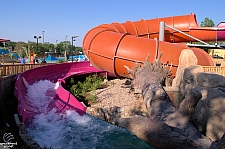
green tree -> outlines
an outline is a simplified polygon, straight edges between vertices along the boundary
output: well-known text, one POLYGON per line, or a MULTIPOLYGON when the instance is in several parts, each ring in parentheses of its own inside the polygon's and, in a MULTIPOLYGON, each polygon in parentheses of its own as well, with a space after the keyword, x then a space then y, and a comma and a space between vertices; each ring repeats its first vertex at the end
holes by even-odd
POLYGON ((64 41, 63 44, 64 42, 65 49, 67 52, 71 52, 71 42, 69 41, 64 41))
POLYGON ((27 46, 28 51, 31 52, 31 51, 35 53, 35 51, 37 47, 36 42, 34 42, 28 41, 27 46))
MULTIPOLYGON (((215 27, 214 21, 211 19, 207 17, 202 21, 201 22, 200 26, 203 27, 215 27)), ((208 53, 210 52, 210 49, 208 48, 201 48, 208 53)), ((215 44, 213 43, 215 42, 206 42, 209 43, 211 45, 215 44)), ((198 43, 198 42, 196 43, 201 44, 203 43, 198 43)))
POLYGON ((74 49, 76 50, 74 51, 78 53, 81 52, 83 53, 83 51, 82 47, 75 47, 74 49))
POLYGON ((201 22, 200 26, 203 27, 214 27, 215 25, 213 21, 214 20, 212 20, 207 17, 204 19, 205 20, 201 22))
POLYGON ((46 52, 54 52, 54 44, 52 44, 48 42, 47 42, 43 44, 41 42, 39 52, 38 54, 44 54, 46 52))
POLYGON ((16 46, 16 42, 9 41, 11 42, 6 42, 5 44, 6 48, 11 48, 13 51, 16 46))
POLYGON ((80 53, 78 52, 82 52, 83 54, 83 50, 82 47, 74 46, 72 48, 71 42, 69 41, 63 41, 57 44, 58 45, 51 44, 53 43, 45 42, 44 44, 40 43, 38 43, 38 50, 37 48, 37 44, 36 42, 28 41, 27 43, 25 42, 14 42, 10 41, 12 42, 6 42, 6 46, 5 44, 6 49, 11 49, 16 52, 21 58, 21 56, 25 56, 28 57, 30 52, 32 52, 36 54, 41 57, 46 56, 45 52, 50 52, 57 53, 57 54, 62 56, 64 53, 64 51, 67 51, 67 54, 71 54, 76 55, 80 53))
POLYGON ((28 55, 27 43, 23 42, 17 42, 15 48, 14 49, 20 57, 24 56, 28 57, 27 53, 28 55))
POLYGON ((61 42, 57 44, 56 48, 56 52, 60 54, 64 54, 63 53, 65 50, 65 42, 61 42))

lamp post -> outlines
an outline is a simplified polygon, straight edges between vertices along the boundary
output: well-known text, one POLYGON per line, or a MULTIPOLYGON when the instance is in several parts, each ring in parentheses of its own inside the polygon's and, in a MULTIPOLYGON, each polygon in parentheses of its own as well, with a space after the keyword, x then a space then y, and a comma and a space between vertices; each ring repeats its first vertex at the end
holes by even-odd
POLYGON ((40 37, 42 36, 34 36, 35 39, 37 39, 37 46, 36 53, 38 50, 38 39, 42 38, 40 37))
POLYGON ((44 32, 46 31, 42 31, 43 37, 43 45, 44 43, 44 32))
MULTIPOLYGON (((56 40, 55 51, 56 54, 58 40, 56 40)), ((61 53, 60 54, 61 56, 61 53)))
POLYGON ((73 42, 77 40, 74 39, 80 36, 72 36, 72 49, 71 47, 72 55, 72 63, 73 61, 73 55, 74 57, 73 53, 74 55, 73 48, 73 42))
POLYGON ((67 55, 66 51, 67 47, 67 36, 66 34, 65 41, 65 49, 64 54, 65 62, 67 59, 67 55))
POLYGON ((65 37, 65 50, 67 47, 67 34, 65 37))

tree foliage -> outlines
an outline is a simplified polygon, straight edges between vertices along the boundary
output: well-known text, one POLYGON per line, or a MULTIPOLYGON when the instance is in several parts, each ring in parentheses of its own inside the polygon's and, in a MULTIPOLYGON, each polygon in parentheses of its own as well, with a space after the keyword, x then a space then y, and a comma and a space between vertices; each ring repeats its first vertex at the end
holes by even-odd
POLYGON ((211 19, 207 17, 204 19, 205 20, 201 22, 200 26, 203 27, 214 27, 215 25, 212 19, 211 19))
MULTIPOLYGON (((211 19, 207 17, 202 21, 201 22, 200 26, 203 27, 215 27, 214 21, 211 19)), ((201 48, 208 53, 209 53, 209 48, 201 48)), ((209 43, 211 45, 215 43, 213 42, 206 42, 209 43)), ((197 44, 201 44, 203 43, 199 43, 197 44)))
POLYGON ((28 57, 28 53, 31 52, 32 52, 38 55, 42 56, 46 55, 45 52, 50 52, 55 53, 58 55, 63 55, 65 50, 67 53, 75 55, 79 54, 79 52, 83 52, 83 51, 82 47, 75 47, 73 44, 73 48, 70 41, 63 41, 57 44, 57 45, 47 42, 43 44, 44 43, 39 43, 38 42, 38 47, 36 42, 34 42, 28 41, 28 43, 24 42, 14 42, 10 41, 12 42, 6 42, 5 47, 7 49, 11 49, 16 52, 20 56, 24 56, 28 57))
POLYGON ((90 101, 92 101, 96 99, 97 97, 93 92, 97 90, 99 88, 105 86, 102 83, 105 77, 99 76, 96 74, 92 74, 94 75, 87 76, 84 81, 76 81, 77 78, 71 78, 69 83, 68 87, 70 91, 78 100, 82 102, 88 106, 90 101))
POLYGON ((17 42, 15 45, 14 52, 15 50, 20 57, 25 56, 27 57, 28 55, 28 50, 27 52, 28 48, 27 50, 27 44, 24 42, 17 42))

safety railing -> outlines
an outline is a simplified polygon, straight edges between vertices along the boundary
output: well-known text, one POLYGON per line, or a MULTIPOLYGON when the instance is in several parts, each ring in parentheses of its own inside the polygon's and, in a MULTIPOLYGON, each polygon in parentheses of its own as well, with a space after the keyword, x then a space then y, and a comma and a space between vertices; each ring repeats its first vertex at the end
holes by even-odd
POLYGON ((46 63, 42 64, 20 64, 4 65, 0 65, 0 76, 5 76, 9 75, 18 74, 30 69, 46 65, 48 65, 51 63, 46 63))
POLYGON ((215 66, 203 66, 204 72, 211 72, 216 73, 225 77, 225 67, 215 66))
MULTIPOLYGON (((18 74, 30 69, 42 66, 52 64, 50 63, 47 63, 43 64, 22 64, 6 65, 0 65, 0 76, 5 76, 14 74, 18 74)), ((225 77, 225 67, 217 66, 203 66, 204 72, 211 72, 216 73, 225 77)))

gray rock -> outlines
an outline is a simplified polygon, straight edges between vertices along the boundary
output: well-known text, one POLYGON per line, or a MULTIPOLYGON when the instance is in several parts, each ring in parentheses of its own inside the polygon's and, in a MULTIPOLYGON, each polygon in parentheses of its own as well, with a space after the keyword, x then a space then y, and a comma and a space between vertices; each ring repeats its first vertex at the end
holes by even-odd
POLYGON ((216 87, 225 87, 225 77, 222 76, 214 73, 210 73, 204 72, 206 73, 196 73, 195 75, 196 79, 195 80, 197 85, 205 87, 215 88, 216 87))
POLYGON ((202 66, 198 65, 194 65, 190 66, 186 68, 185 68, 182 78, 183 78, 180 82, 179 86, 181 94, 184 96, 191 90, 189 89, 191 89, 197 85, 196 83, 196 79, 195 75, 200 72, 204 72, 204 70, 202 66))
POLYGON ((196 105, 194 114, 192 116, 193 123, 196 128, 203 134, 209 138, 214 141, 218 141, 222 137, 225 132, 225 77, 217 74, 213 73, 204 72, 203 67, 198 65, 195 65, 196 61, 189 63, 190 62, 188 58, 191 53, 191 51, 188 56, 182 55, 182 53, 179 60, 179 64, 177 72, 176 77, 173 81, 173 86, 178 86, 180 91, 183 96, 186 96, 188 92, 192 89, 197 90, 202 94, 202 98, 196 105))
POLYGON ((213 88, 199 87, 200 86, 194 88, 199 91, 202 95, 202 99, 198 102, 197 106, 196 106, 194 114, 192 115, 193 123, 198 130, 209 138, 214 141, 218 141, 223 135, 225 132, 225 106, 225 93, 219 89, 217 88, 213 88))

